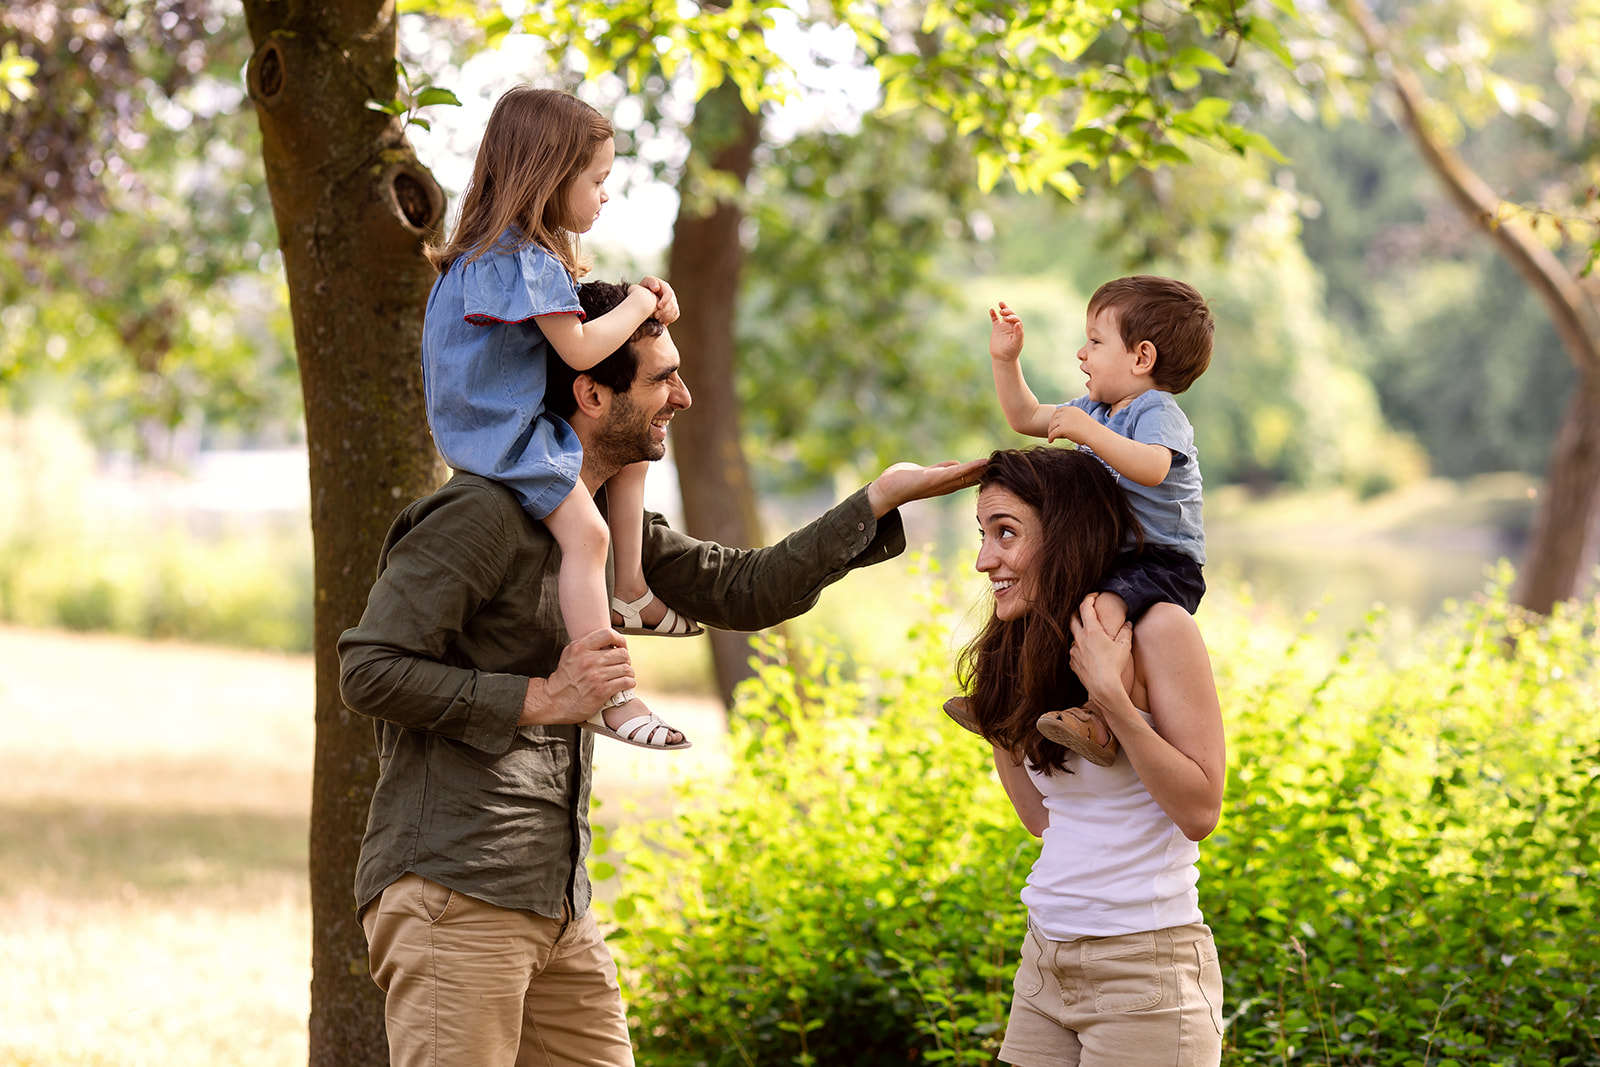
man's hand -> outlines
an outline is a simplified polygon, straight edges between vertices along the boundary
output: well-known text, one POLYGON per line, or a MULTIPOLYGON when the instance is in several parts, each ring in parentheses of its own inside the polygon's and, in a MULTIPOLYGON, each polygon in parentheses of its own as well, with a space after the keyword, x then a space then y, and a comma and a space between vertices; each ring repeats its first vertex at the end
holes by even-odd
POLYGON ((875 517, 882 518, 890 511, 909 501, 944 495, 976 484, 988 460, 984 458, 965 462, 947 461, 926 467, 910 463, 897 463, 890 466, 867 486, 868 495, 875 517))
POLYGON ((1064 438, 1076 444, 1085 444, 1085 434, 1094 432, 1089 428, 1099 425, 1087 412, 1080 408, 1061 404, 1052 414, 1048 426, 1047 439, 1052 442, 1064 438))
POLYGON ((656 295, 657 303, 653 317, 665 325, 670 325, 679 318, 679 306, 672 288, 662 279, 652 276, 647 276, 641 280, 640 285, 656 295))
POLYGON ((1024 328, 1019 316, 1002 301, 997 310, 993 309, 989 311, 992 324, 990 347, 991 359, 999 362, 1014 363, 1018 361, 1024 342, 1024 328))
POLYGON ((557 668, 548 678, 530 678, 519 725, 547 725, 579 723, 592 717, 610 697, 636 684, 624 637, 609 629, 600 629, 572 642, 563 649, 557 668))

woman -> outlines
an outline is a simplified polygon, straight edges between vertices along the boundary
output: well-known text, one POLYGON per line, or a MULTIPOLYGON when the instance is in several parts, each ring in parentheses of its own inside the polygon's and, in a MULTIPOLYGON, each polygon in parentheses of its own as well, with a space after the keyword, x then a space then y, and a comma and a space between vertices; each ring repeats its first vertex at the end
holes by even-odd
POLYGON ((970 725, 994 745, 996 769, 1024 827, 1044 840, 1022 896, 1030 914, 1001 1061, 1022 1067, 1053 1065, 1214 1065, 1220 1063, 1222 983, 1214 943, 1197 907, 1198 843, 1217 823, 1226 773, 1220 706, 1203 641, 1191 617, 1175 604, 1156 604, 1134 627, 1108 634, 1094 611, 1093 587, 1138 531, 1128 505, 1103 465, 1084 451, 1040 448, 994 453, 981 478, 977 512, 983 541, 975 566, 993 582, 994 616, 961 656, 960 679, 969 696, 970 725), (1040 735, 1034 724, 1042 712, 1082 704, 1097 712, 1115 735, 1122 752, 1110 766, 1099 767, 1040 735))

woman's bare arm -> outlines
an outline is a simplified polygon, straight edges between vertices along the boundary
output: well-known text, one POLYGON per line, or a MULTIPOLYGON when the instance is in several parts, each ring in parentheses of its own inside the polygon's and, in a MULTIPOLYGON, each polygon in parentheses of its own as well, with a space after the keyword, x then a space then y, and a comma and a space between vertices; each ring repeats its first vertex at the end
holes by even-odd
POLYGON ((1205 645, 1192 618, 1176 604, 1158 604, 1150 608, 1130 635, 1128 626, 1113 638, 1099 623, 1090 598, 1074 620, 1071 665, 1089 691, 1089 704, 1103 715, 1154 800, 1190 840, 1201 840, 1215 828, 1220 814, 1226 771, 1225 742, 1218 697, 1205 645), (1135 668, 1135 694, 1147 702, 1152 721, 1147 724, 1120 680, 1130 654, 1135 668))
POLYGON ((1041 837, 1049 822, 1048 815, 1042 795, 1027 773, 1026 768, 1014 760, 1009 751, 997 746, 994 749, 995 766, 1000 779, 1023 826, 1035 837, 1041 837))

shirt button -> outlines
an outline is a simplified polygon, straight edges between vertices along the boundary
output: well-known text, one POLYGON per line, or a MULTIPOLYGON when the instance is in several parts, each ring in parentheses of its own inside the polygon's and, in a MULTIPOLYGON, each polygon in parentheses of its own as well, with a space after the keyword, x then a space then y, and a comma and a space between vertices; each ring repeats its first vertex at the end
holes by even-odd
POLYGON ((864 530, 864 523, 858 523, 858 531, 863 530, 864 530))

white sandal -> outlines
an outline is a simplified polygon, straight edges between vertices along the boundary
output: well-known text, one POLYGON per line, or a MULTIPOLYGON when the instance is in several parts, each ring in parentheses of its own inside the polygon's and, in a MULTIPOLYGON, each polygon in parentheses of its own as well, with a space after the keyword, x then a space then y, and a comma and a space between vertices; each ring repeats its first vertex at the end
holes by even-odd
POLYGON ((677 731, 658 717, 652 712, 630 719, 614 730, 604 721, 604 710, 618 706, 636 698, 635 689, 624 689, 607 700, 591 719, 578 724, 581 728, 634 746, 659 750, 679 750, 693 747, 687 739, 674 744, 667 743, 666 738, 677 731))
POLYGON ((623 626, 616 628, 624 635, 683 637, 698 636, 704 632, 698 623, 680 614, 669 606, 664 605, 666 614, 653 628, 642 621, 642 611, 656 598, 652 591, 647 590, 643 596, 631 602, 625 602, 616 597, 612 599, 611 606, 623 619, 623 626))

